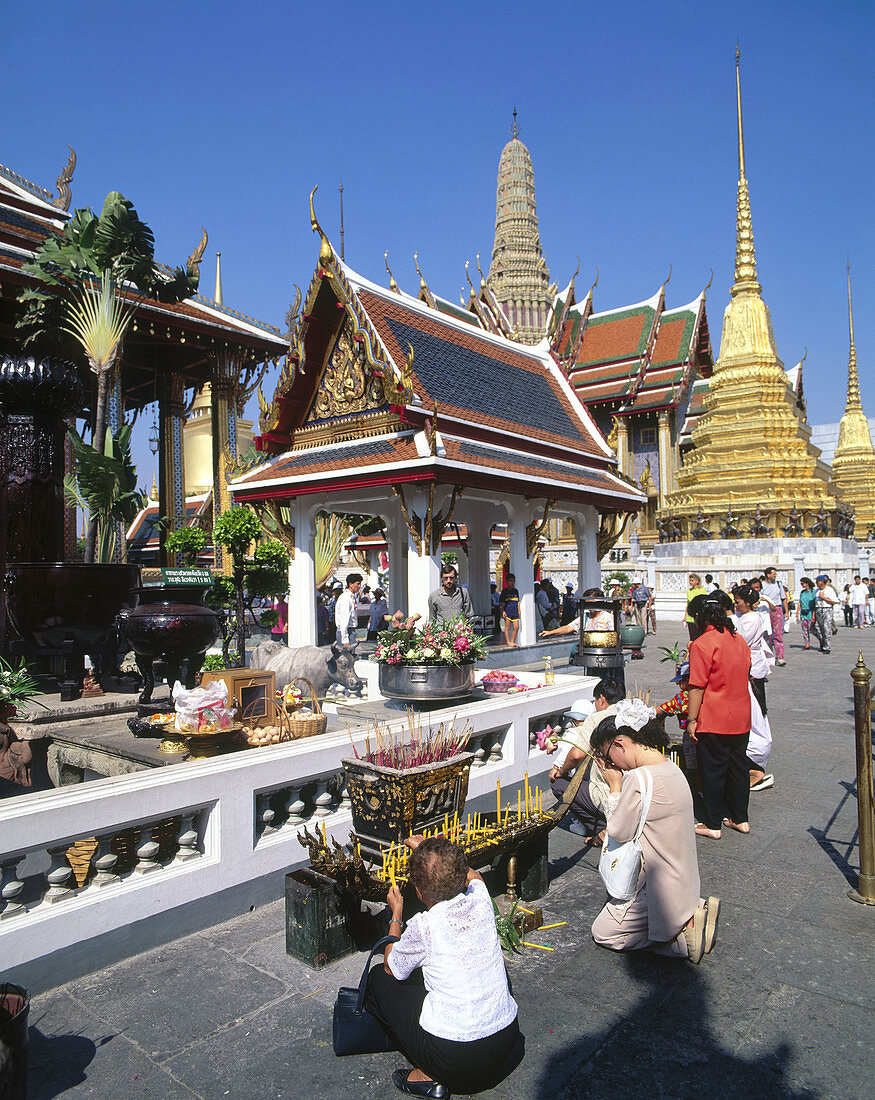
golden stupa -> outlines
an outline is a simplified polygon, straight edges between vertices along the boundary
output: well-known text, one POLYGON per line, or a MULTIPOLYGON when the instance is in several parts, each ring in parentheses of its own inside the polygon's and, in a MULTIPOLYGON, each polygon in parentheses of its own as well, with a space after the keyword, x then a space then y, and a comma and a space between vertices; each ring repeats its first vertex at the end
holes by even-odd
POLYGON ((737 195, 737 232, 734 282, 724 316, 720 353, 704 401, 704 410, 692 435, 694 447, 677 474, 678 489, 668 496, 662 514, 677 522, 683 538, 725 537, 768 535, 837 534, 836 498, 829 484, 830 470, 810 441, 811 430, 776 349, 769 311, 758 283, 743 139, 739 59, 736 51, 739 175, 737 195))
POLYGON ((846 409, 840 423, 839 436, 833 463, 833 482, 835 491, 842 501, 855 509, 856 536, 864 539, 868 530, 875 525, 875 454, 868 422, 862 407, 854 336, 850 273, 848 264, 848 292, 850 344, 846 409))

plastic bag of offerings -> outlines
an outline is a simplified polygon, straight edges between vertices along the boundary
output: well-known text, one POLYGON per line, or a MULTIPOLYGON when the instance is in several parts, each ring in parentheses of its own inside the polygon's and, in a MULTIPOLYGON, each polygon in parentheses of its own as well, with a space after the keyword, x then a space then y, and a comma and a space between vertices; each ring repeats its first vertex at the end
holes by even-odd
POLYGON ((186 689, 178 680, 173 687, 172 694, 175 704, 176 721, 175 726, 177 731, 183 733, 212 732, 227 729, 231 726, 235 708, 228 708, 228 686, 222 681, 216 680, 196 689, 186 689))

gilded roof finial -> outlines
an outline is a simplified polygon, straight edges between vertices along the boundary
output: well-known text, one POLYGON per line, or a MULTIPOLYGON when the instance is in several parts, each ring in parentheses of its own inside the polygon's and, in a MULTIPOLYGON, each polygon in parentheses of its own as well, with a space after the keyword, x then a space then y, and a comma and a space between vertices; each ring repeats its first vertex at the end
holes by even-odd
POLYGON ((667 286, 671 279, 673 270, 673 266, 670 261, 670 267, 668 275, 664 281, 661 288, 664 292, 665 287, 667 286))
POLYGON ((199 275, 199 266, 202 260, 208 240, 208 235, 206 229, 202 227, 201 238, 190 255, 187 260, 187 267, 190 269, 196 269, 199 275))
POLYGON ((318 184, 312 190, 310 194, 310 217, 312 230, 320 235, 321 242, 320 247, 319 260, 320 264, 325 264, 329 262, 333 259, 333 250, 329 242, 316 217, 314 206, 314 196, 318 188, 318 184))
POLYGON ((714 273, 713 266, 710 269, 710 276, 709 281, 703 289, 702 295, 703 299, 712 285, 713 281, 714 273))
POLYGON ((514 106, 513 113, 513 121, 511 129, 511 138, 514 139, 518 138, 519 134, 519 126, 517 120, 517 111, 516 106, 514 106))
POLYGON ((580 267, 580 257, 577 253, 577 265, 575 271, 572 275, 569 286, 572 293, 573 292, 576 278, 579 273, 580 267))
POLYGON ((600 276, 600 270, 597 265, 596 270, 596 277, 588 292, 587 296, 588 300, 592 298, 594 290, 598 284, 600 276))
POLYGON ((849 328, 850 344, 848 374, 848 387, 846 405, 846 411, 857 410, 862 410, 854 335, 851 286, 850 273, 850 265, 848 260, 847 267, 848 295, 849 309, 849 328))
POLYGON ((470 261, 466 260, 465 265, 465 270, 466 278, 473 294, 474 291, 474 287, 469 274, 469 262, 470 261))
POLYGON ((428 295, 430 292, 418 264, 418 251, 414 253, 414 261, 416 270, 420 277, 420 292, 428 295))
POLYGON ((757 278, 755 252, 748 186, 745 173, 745 161, 740 82, 740 50, 737 44, 736 51, 736 66, 739 178, 737 192, 737 216, 736 239, 735 278, 731 294, 735 296, 740 290, 752 290, 758 294, 761 290, 757 278))
POLYGON ((75 151, 72 146, 68 145, 70 153, 67 163, 56 180, 56 187, 58 191, 57 197, 53 202, 54 206, 64 211, 69 210, 71 199, 71 189, 69 185, 72 179, 77 159, 75 151))
POLYGON ((388 265, 388 251, 387 249, 384 255, 386 270, 390 277, 390 281, 389 288, 392 292, 400 294, 400 291, 396 281, 388 265))
POLYGON ((481 278, 481 291, 486 290, 486 282, 481 268, 480 261, 480 255, 479 250, 476 256, 476 260, 477 268, 481 278))

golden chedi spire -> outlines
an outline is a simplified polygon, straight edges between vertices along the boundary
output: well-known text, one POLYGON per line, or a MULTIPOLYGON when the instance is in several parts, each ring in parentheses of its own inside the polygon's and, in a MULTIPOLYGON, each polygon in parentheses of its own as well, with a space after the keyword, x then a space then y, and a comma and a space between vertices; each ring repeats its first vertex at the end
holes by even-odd
POLYGON ((711 530, 719 530, 721 521, 730 509, 745 531, 760 502, 773 536, 780 536, 790 510, 818 512, 823 505, 832 512, 836 504, 829 486, 829 470, 810 441, 811 432, 777 352, 770 315, 758 280, 746 166, 740 83, 740 53, 736 50, 736 82, 739 176, 737 193, 734 283, 724 315, 720 353, 704 399, 705 408, 692 434, 694 446, 677 475, 678 488, 667 497, 663 513, 681 520, 689 538, 698 512, 711 519, 711 530))
POLYGON ((875 455, 869 425, 862 406, 854 335, 850 269, 848 264, 849 352, 847 397, 845 412, 840 423, 838 440, 833 463, 833 474, 836 493, 845 503, 854 506, 858 537, 863 537, 866 531, 875 521, 875 455))

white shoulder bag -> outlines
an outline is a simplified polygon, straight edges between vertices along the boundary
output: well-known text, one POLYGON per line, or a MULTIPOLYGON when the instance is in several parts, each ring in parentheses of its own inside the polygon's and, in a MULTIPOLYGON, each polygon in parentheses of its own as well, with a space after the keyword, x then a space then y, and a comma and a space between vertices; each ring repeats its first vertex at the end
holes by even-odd
POLYGON ((648 768, 642 767, 633 770, 642 793, 641 813, 639 823, 633 839, 622 843, 614 840, 606 833, 599 861, 599 872, 610 897, 622 901, 630 900, 635 894, 642 861, 642 852, 640 841, 652 797, 652 777, 648 768))

